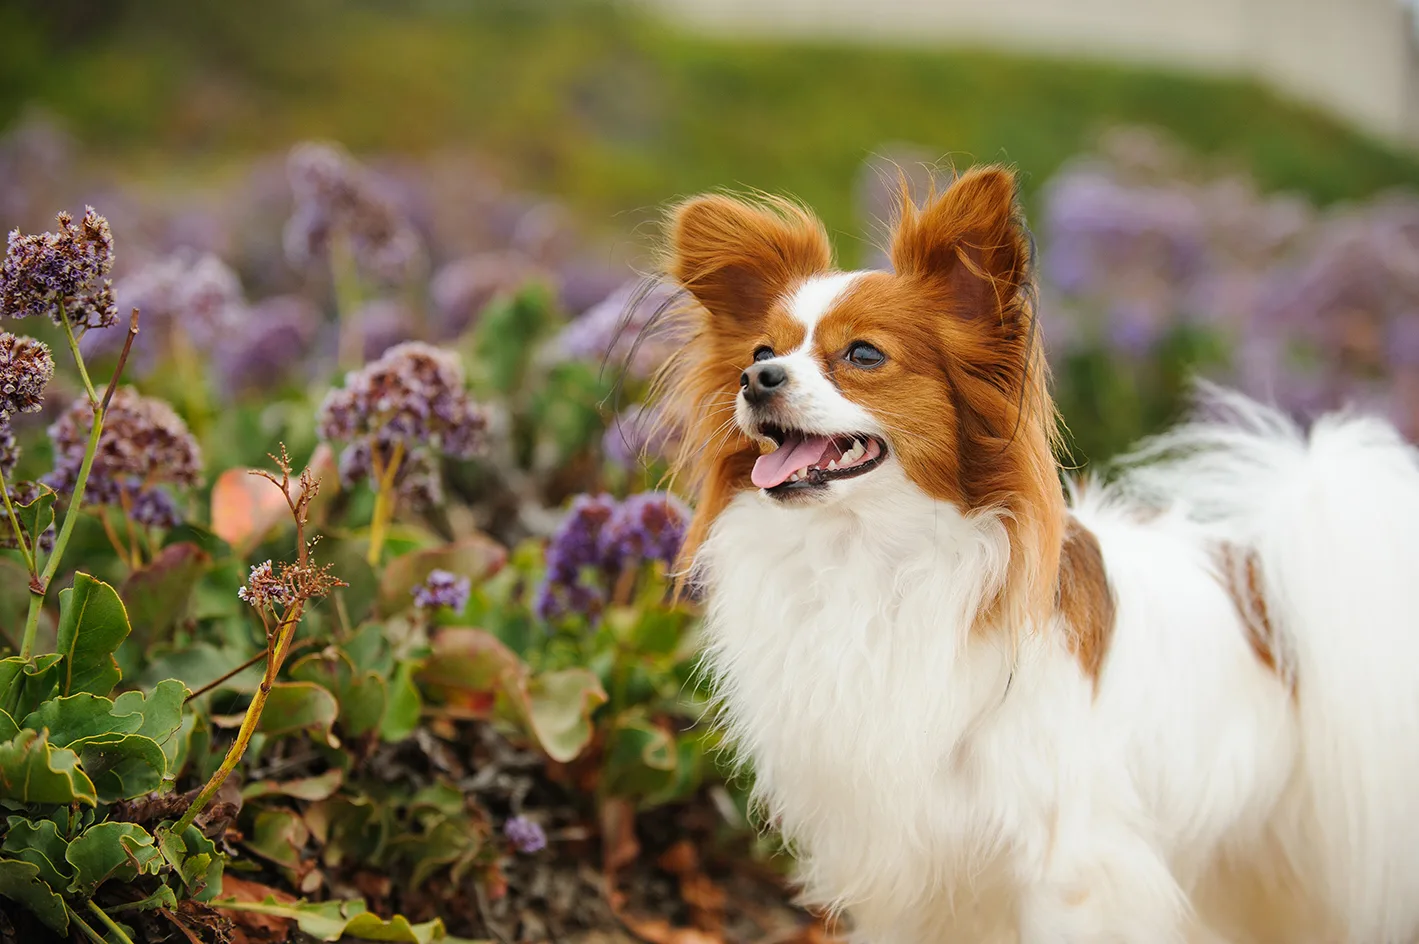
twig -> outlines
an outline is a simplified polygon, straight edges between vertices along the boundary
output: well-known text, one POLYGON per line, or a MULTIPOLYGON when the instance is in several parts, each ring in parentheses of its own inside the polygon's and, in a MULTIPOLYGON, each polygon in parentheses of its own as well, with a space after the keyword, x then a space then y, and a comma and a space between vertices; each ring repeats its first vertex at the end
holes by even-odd
POLYGON ((20 550, 24 558, 29 573, 32 578, 37 574, 35 559, 30 550, 29 544, 11 500, 3 475, 0 475, 0 493, 20 550))
POLYGON ((218 687, 230 679, 267 658, 269 650, 264 650, 245 662, 229 671, 213 681, 190 693, 184 701, 184 705, 218 687))
POLYGON ((129 330, 117 362, 115 370, 106 389, 101 405, 101 409, 106 412, 113 396, 129 355, 133 343, 139 332, 139 309, 134 307, 131 314, 129 330))

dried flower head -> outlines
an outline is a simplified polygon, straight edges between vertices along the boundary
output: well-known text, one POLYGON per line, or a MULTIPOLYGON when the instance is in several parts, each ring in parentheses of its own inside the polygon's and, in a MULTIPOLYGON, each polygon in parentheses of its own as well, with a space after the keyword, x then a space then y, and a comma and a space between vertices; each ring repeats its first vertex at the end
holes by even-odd
POLYGON ((436 569, 430 572, 424 583, 413 588, 412 593, 416 606, 427 609, 446 607, 456 612, 461 612, 467 604, 471 590, 470 578, 439 569, 436 569))
POLYGON ((515 849, 522 854, 531 854, 545 849, 547 845, 547 837, 541 826, 523 816, 514 816, 504 823, 504 834, 515 849))
POLYGON ((318 432, 323 440, 348 442, 340 460, 342 481, 349 486, 372 474, 384 474, 397 463, 396 471, 402 480, 418 481, 420 475, 434 474, 436 457, 470 458, 478 450, 487 419, 465 392, 463 371, 455 354, 420 342, 408 342, 390 349, 381 358, 347 375, 345 388, 330 391, 318 413, 318 432))
MULTIPOLYGON (((84 498, 91 503, 121 507, 142 523, 170 527, 180 519, 176 505, 160 486, 194 487, 199 481, 203 463, 198 445, 180 417, 165 402, 140 395, 128 387, 116 389, 104 421, 84 498)), ((89 400, 80 397, 48 428, 55 455, 55 467, 45 482, 63 495, 73 490, 94 418, 89 400)))
POLYGON ((40 411, 42 404, 44 390, 54 375, 55 365, 48 346, 36 339, 0 331, 0 413, 7 416, 18 412, 27 413, 40 411))
POLYGON ((267 610, 278 613, 296 603, 323 597, 337 587, 348 586, 330 572, 332 564, 316 565, 310 562, 274 564, 268 560, 252 567, 247 584, 238 590, 239 598, 258 610, 267 610))
POLYGON ((291 589, 275 572, 272 561, 268 560, 251 567, 247 584, 238 590, 238 597, 245 602, 257 608, 273 608, 284 607, 294 600, 294 594, 291 589))
POLYGON ((25 236, 15 229, 9 234, 5 259, 0 269, 0 315, 17 318, 36 316, 48 317, 60 325, 62 311, 72 325, 88 328, 106 327, 116 322, 117 314, 111 284, 106 278, 113 265, 113 240, 108 221, 89 206, 77 225, 67 212, 57 214, 57 231, 25 236))
POLYGON ((288 160, 288 174, 296 206, 285 230, 285 250, 290 263, 301 269, 328 252, 331 239, 338 234, 349 241, 350 252, 363 271, 382 280, 397 281, 408 276, 422 254, 422 243, 408 218, 378 181, 336 146, 306 142, 293 148, 288 160))

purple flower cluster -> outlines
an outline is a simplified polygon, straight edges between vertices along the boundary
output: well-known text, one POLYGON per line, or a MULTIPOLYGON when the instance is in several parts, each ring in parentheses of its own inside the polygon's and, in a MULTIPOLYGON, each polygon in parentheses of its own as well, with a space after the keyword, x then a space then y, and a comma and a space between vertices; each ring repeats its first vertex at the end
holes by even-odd
POLYGON ((662 283, 649 284, 633 281, 623 285, 604 300, 589 309, 563 329, 557 342, 563 355, 570 359, 605 363, 614 368, 625 368, 629 376, 639 379, 651 377, 686 340, 685 328, 670 315, 679 297, 671 287, 662 283))
POLYGON ((141 309, 144 331, 140 336, 164 337, 179 329, 200 349, 207 350, 219 340, 225 343, 243 323, 244 300, 240 282, 235 272, 216 256, 184 250, 154 261, 115 282, 114 292, 120 310, 141 309))
MULTIPOLYGON (((180 417, 165 402, 141 396, 131 388, 123 387, 115 391, 100 435, 84 497, 86 502, 123 508, 134 521, 149 526, 172 527, 182 520, 174 499, 162 486, 189 487, 199 484, 203 464, 199 447, 180 417)), ((79 473, 93 421, 93 410, 86 397, 79 397, 49 428, 56 466, 44 482, 61 494, 71 493, 79 473)))
POLYGON ((471 583, 469 577, 457 575, 445 570, 437 569, 431 571, 423 583, 413 588, 412 593, 416 607, 431 609, 445 607, 456 612, 461 612, 467 604, 471 590, 471 583))
POLYGON ((430 284, 430 293, 439 317, 438 332, 441 337, 457 337, 475 325, 484 309, 498 296, 516 291, 528 282, 541 276, 541 270, 524 257, 515 253, 496 253, 490 252, 467 257, 447 264, 436 273, 430 284))
POLYGON ((272 297, 248 309, 244 314, 241 330, 233 333, 216 350, 216 359, 227 388, 234 391, 269 391, 293 376, 309 355, 319 329, 320 313, 310 302, 298 296, 287 295, 272 297))
POLYGON ((272 560, 268 560, 252 566, 247 584, 238 590, 238 596, 241 600, 258 609, 278 609, 288 605, 294 600, 295 596, 291 588, 274 570, 272 560))
POLYGON ((536 596, 535 608, 539 617, 548 621, 571 611, 595 618, 600 613, 620 576, 648 561, 658 561, 670 567, 678 558, 690 517, 687 507, 677 498, 665 492, 637 493, 620 502, 608 495, 581 495, 574 499, 564 521, 550 540, 546 553, 546 576, 536 596))
POLYGON ((530 854, 543 850, 547 845, 547 838, 542 826, 523 816, 515 816, 505 822, 503 831, 506 838, 519 853, 530 854))
POLYGON ((288 175, 295 203, 294 211, 286 226, 284 240, 288 260, 298 268, 305 268, 328 252, 332 238, 345 238, 356 263, 368 275, 389 282, 401 281, 411 273, 423 252, 420 238, 407 217, 385 186, 350 158, 343 150, 331 145, 308 143, 295 146, 288 159, 288 175))
POLYGON ((56 366, 48 347, 43 342, 24 336, 17 336, 8 332, 0 332, 0 415, 4 416, 8 426, 8 417, 15 413, 30 413, 39 411, 42 406, 44 390, 53 377, 56 366))
POLYGON ((1064 304, 1044 314, 1060 322, 1062 306, 1069 323, 1046 324, 1046 337, 1062 335, 1079 343, 1100 342, 1127 363, 1146 363, 1162 340, 1183 323, 1214 333, 1233 347, 1230 371, 1220 379, 1302 416, 1349 403, 1386 407, 1411 435, 1419 436, 1419 200, 1391 195, 1324 215, 1294 197, 1262 197, 1249 181, 1232 177, 1213 179, 1186 171, 1182 158, 1159 141, 1135 134, 1118 136, 1105 156, 1064 170, 1046 189, 1043 266, 1047 292, 1057 293, 1064 304))
POLYGON ((388 350, 380 358, 347 375, 345 388, 330 391, 318 413, 318 433, 323 440, 348 443, 340 457, 341 481, 348 487, 399 460, 396 482, 402 495, 417 501, 438 501, 439 495, 436 461, 439 456, 471 458, 480 446, 487 419, 464 389, 464 375, 456 354, 419 342, 406 342, 388 350))
POLYGON ((113 266, 113 240, 108 221, 89 206, 78 224, 66 211, 56 215, 57 231, 24 236, 17 229, 10 232, 4 261, 0 268, 0 315, 17 318, 32 317, 49 317, 57 324, 61 324, 61 311, 73 326, 87 328, 105 327, 116 323, 117 315, 112 286, 107 277, 113 266))

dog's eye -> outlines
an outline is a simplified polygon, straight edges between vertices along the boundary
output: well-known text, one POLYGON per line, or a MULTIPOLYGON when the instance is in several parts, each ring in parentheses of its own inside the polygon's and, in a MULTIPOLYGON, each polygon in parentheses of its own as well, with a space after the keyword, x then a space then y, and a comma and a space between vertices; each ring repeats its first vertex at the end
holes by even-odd
POLYGON ((755 362, 763 361, 775 357, 774 351, 769 346, 760 346, 754 351, 753 358, 755 362))
POLYGON ((867 342, 857 341, 850 345, 845 355, 846 359, 855 366, 865 368, 872 368, 880 365, 886 360, 886 356, 878 349, 867 342))

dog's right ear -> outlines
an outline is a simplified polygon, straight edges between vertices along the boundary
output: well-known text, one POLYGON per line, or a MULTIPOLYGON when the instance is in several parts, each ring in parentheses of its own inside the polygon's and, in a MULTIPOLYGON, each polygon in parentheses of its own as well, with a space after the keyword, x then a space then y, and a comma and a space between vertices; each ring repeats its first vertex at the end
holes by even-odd
POLYGON ((722 195, 706 195, 689 200, 673 208, 670 224, 670 257, 667 271, 714 317, 742 322, 761 319, 774 299, 804 279, 827 270, 831 265, 831 249, 824 227, 814 216, 787 200, 769 197, 755 204, 722 195))

